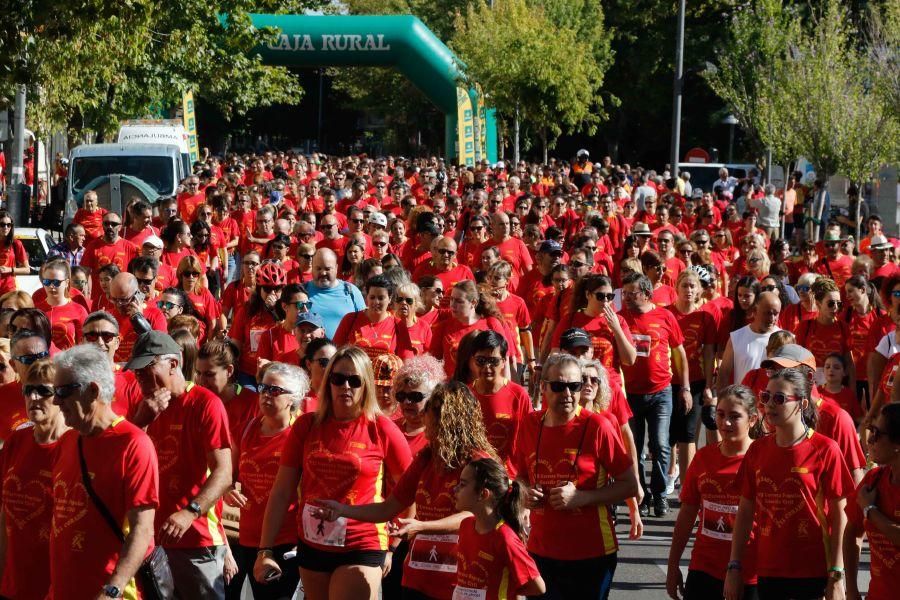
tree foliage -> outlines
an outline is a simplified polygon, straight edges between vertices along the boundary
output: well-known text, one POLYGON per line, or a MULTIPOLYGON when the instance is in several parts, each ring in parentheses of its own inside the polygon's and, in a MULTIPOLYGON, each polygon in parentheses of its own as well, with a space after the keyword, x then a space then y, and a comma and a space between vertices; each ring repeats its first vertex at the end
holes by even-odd
POLYGON ((258 57, 248 54, 264 33, 251 28, 248 12, 294 12, 323 3, 319 0, 124 0, 117 2, 87 0, 63 2, 59 0, 1 0, 0 12, 6 17, 0 27, 0 88, 9 98, 14 85, 25 84, 40 100, 29 105, 29 120, 42 132, 61 126, 109 134, 117 128, 120 119, 146 116, 152 108, 177 106, 184 91, 190 89, 227 115, 242 114, 251 107, 298 102, 302 92, 295 78, 286 68, 263 65, 258 57), (226 25, 219 20, 219 14, 230 15, 226 25))

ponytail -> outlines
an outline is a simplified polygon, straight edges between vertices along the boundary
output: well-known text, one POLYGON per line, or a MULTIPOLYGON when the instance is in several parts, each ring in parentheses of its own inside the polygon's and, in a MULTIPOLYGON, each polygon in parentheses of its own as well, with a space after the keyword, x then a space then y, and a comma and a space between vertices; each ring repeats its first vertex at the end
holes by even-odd
POLYGON ((515 480, 510 483, 507 471, 500 462, 490 458, 480 458, 469 463, 474 476, 474 483, 477 490, 487 489, 492 494, 494 501, 494 508, 499 516, 516 534, 524 542, 524 526, 523 521, 524 497, 521 484, 515 480))

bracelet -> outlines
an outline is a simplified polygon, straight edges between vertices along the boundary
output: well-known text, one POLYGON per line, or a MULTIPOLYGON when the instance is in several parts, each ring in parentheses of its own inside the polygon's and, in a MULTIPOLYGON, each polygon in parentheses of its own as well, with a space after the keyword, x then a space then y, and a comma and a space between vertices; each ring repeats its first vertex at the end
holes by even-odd
POLYGON ((875 504, 871 504, 867 506, 863 509, 863 511, 864 519, 868 519, 869 514, 872 509, 876 509, 878 508, 875 504))
POLYGON ((274 557, 274 552, 272 548, 260 548, 258 551, 257 556, 263 555, 267 556, 271 558, 274 557))
POLYGON ((845 568, 841 567, 833 566, 828 569, 829 572, 839 573, 843 573, 845 568))
POLYGON ((741 561, 737 560, 733 560, 728 562, 727 567, 727 571, 735 570, 737 571, 741 571, 742 569, 742 565, 741 561))

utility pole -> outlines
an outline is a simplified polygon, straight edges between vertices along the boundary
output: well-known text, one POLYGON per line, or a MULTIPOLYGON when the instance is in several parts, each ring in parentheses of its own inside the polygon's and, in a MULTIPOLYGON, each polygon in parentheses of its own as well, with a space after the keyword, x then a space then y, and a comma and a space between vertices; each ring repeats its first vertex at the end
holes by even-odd
POLYGON ((673 109, 670 154, 670 159, 673 178, 678 176, 678 166, 680 150, 680 133, 683 78, 683 58, 686 0, 680 0, 677 19, 677 31, 675 65, 675 70, 673 86, 673 109))
POLYGON ((28 196, 26 189, 24 174, 25 129, 26 109, 26 85, 19 85, 16 89, 13 126, 13 135, 9 176, 9 184, 7 196, 7 206, 15 226, 23 226, 27 224, 29 212, 26 203, 28 196))

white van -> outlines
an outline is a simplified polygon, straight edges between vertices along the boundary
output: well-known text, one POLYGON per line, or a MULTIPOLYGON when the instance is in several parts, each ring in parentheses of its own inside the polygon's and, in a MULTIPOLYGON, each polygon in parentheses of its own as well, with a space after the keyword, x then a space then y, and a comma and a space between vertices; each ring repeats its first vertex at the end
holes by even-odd
POLYGON ((156 120, 128 120, 121 124, 117 141, 121 144, 171 144, 177 146, 181 155, 182 179, 192 174, 192 165, 189 147, 189 136, 183 125, 182 121, 178 119, 156 120))

